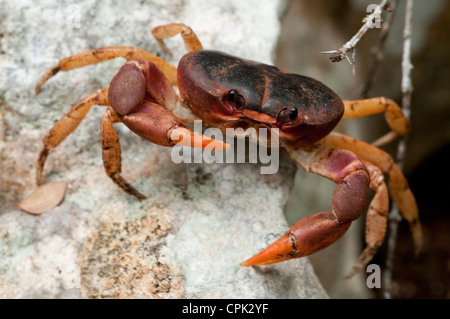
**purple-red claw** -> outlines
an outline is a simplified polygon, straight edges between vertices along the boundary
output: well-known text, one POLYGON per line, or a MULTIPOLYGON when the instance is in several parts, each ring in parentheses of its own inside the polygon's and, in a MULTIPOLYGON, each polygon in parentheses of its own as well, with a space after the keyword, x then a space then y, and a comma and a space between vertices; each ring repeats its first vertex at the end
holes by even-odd
POLYGON ((122 122, 136 134, 153 143, 164 146, 172 146, 176 144, 207 149, 223 150, 229 147, 227 143, 207 137, 195 132, 189 128, 166 107, 177 103, 177 96, 170 83, 164 75, 152 62, 140 59, 128 62, 121 68, 111 82, 108 94, 108 99, 111 106, 119 115, 122 122))
POLYGON ((357 219, 363 213, 368 201, 369 182, 370 178, 364 164, 354 154, 345 151, 319 152, 315 155, 320 157, 325 166, 334 173, 327 175, 338 184, 333 196, 333 210, 314 214, 299 221, 289 228, 285 235, 257 254, 240 265, 244 266, 267 265, 291 259, 311 255, 329 246, 341 238, 350 226, 351 222, 357 219))

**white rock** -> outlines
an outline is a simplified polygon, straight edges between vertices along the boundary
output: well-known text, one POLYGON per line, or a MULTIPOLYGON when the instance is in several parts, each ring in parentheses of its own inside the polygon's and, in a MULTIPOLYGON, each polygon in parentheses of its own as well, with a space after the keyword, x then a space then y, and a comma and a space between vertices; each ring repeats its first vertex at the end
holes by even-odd
MULTIPOLYGON (((0 79, 1 108, 0 117, 1 192, 0 225, 0 298, 44 298, 108 297, 125 298, 321 298, 327 297, 306 258, 263 268, 243 268, 238 264, 269 244, 288 228, 282 210, 292 186, 295 167, 288 158, 282 157, 279 173, 272 175, 261 175, 256 164, 173 164, 170 158, 170 150, 146 142, 117 125, 122 147, 123 175, 144 193, 150 195, 149 200, 139 201, 123 193, 105 174, 102 166, 99 127, 103 109, 95 106, 76 131, 49 155, 44 176, 50 180, 65 180, 70 183, 64 202, 52 211, 39 216, 30 216, 13 206, 34 188, 34 169, 42 138, 51 127, 77 100, 99 88, 105 87, 123 62, 119 59, 57 75, 46 84, 38 96, 34 96, 34 87, 41 74, 61 58, 84 50, 114 45, 136 46, 166 57, 149 34, 152 27, 171 22, 185 22, 196 31, 205 48, 216 49, 264 62, 271 62, 279 30, 278 13, 284 1, 162 1, 121 3, 109 1, 98 2, 85 0, 73 5, 67 5, 51 0, 36 5, 33 1, 4 1, 0 3, 1 32, 0 79)), ((166 41, 175 54, 170 60, 173 64, 185 52, 180 37, 166 41)))

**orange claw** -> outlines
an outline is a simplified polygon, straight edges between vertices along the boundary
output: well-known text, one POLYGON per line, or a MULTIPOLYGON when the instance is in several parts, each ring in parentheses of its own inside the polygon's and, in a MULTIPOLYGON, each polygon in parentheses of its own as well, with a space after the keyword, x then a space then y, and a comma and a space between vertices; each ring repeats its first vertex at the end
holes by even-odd
POLYGON ((339 239, 347 230, 352 222, 339 222, 335 214, 330 211, 326 211, 312 215, 303 219, 291 226, 283 236, 266 248, 257 254, 242 263, 241 266, 254 266, 267 265, 280 262, 291 259, 307 256, 315 253, 329 246, 339 239))
POLYGON ((183 127, 177 127, 170 132, 171 141, 175 144, 183 146, 194 147, 211 150, 223 150, 229 148, 230 144, 214 139, 208 137, 200 134, 190 129, 183 127))

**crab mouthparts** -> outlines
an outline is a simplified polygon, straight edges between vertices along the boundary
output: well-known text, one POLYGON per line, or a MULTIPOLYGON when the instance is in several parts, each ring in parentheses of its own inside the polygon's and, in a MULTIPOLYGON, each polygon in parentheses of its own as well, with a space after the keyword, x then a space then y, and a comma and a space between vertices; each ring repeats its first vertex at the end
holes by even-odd
POLYGON ((270 124, 274 124, 277 122, 276 119, 266 114, 256 111, 252 110, 245 109, 241 111, 245 117, 251 120, 261 123, 270 124))

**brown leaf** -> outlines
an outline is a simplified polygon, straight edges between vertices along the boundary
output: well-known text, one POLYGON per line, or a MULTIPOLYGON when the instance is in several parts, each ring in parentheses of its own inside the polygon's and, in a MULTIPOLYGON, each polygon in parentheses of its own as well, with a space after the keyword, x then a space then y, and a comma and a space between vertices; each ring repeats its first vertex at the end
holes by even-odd
POLYGON ((63 181, 53 181, 55 182, 50 182, 43 185, 39 186, 30 193, 27 197, 17 204, 20 208, 29 213, 34 214, 41 214, 45 212, 50 210, 60 204, 64 197, 68 183, 63 181))

